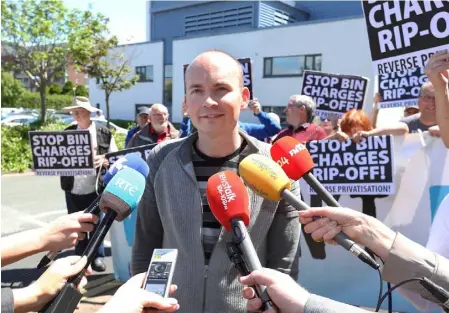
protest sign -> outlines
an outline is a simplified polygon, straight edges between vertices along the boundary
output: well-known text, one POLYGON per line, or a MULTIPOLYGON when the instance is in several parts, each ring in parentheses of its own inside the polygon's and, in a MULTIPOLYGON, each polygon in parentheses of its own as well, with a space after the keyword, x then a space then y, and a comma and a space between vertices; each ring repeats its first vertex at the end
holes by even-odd
POLYGON ((36 174, 40 176, 69 176, 92 175, 96 175, 96 171, 94 167, 91 138, 90 134, 88 130, 75 130, 71 131, 29 131, 29 139, 31 147, 33 162, 33 168, 36 174))
POLYGON ((369 79, 359 76, 334 74, 311 71, 304 71, 303 78, 302 90, 301 94, 310 96, 315 100, 317 107, 315 111, 316 115, 326 118, 330 118, 334 116, 339 117, 351 109, 362 109, 366 95, 369 79))
POLYGON ((432 54, 445 49, 449 49, 449 1, 419 1, 415 0, 397 1, 377 1, 369 0, 362 3, 368 34, 373 65, 373 70, 376 75, 403 71, 418 67, 424 67, 432 54))
MULTIPOLYGON (((394 194, 395 190, 393 180, 393 171, 392 136, 373 136, 362 139, 361 143, 355 143, 350 140, 343 142, 336 140, 311 141, 306 144, 314 162, 313 174, 331 194, 345 194, 358 195, 381 194, 385 195, 394 194)), ((311 195, 316 193, 310 188, 308 188, 311 195)))
MULTIPOLYGON (((249 58, 241 58, 243 59, 238 59, 242 66, 243 76, 243 82, 244 86, 248 88, 250 93, 250 99, 253 99, 253 93, 252 76, 252 72, 251 59, 249 58)), ((187 64, 183 66, 184 74, 184 89, 186 93, 185 77, 185 73, 188 66, 188 64, 187 64)))
POLYGON ((146 161, 148 156, 150 152, 157 144, 147 144, 149 145, 145 145, 137 147, 121 150, 116 152, 112 152, 105 155, 105 156, 108 161, 110 166, 116 162, 116 160, 122 156, 126 155, 130 153, 139 152, 144 160, 146 161))
POLYGON ((382 98, 382 102, 379 103, 379 108, 390 108, 414 106, 418 104, 418 98, 420 93, 421 85, 428 81, 428 78, 424 72, 424 68, 416 68, 409 70, 379 75, 377 79, 377 85, 376 87, 382 98))
MULTIPOLYGON (((443 200, 449 193, 449 151, 444 145, 440 138, 429 137, 425 147, 421 142, 420 134, 410 134, 405 136, 393 136, 394 158, 395 168, 394 172, 396 191, 394 195, 382 196, 371 195, 367 196, 334 195, 341 206, 373 216, 393 229, 419 244, 426 246, 433 217, 442 205, 443 200)), ((314 241, 309 234, 302 233, 300 238, 301 244, 301 257, 299 262, 301 269, 307 268, 307 271, 301 271, 298 282, 311 293, 353 305, 371 308, 376 306, 379 289, 379 278, 378 273, 365 264, 361 262, 350 253, 341 247, 314 241)), ((393 312, 417 313, 421 312, 397 292, 393 292, 393 312)), ((303 201, 313 207, 320 207, 325 205, 321 200, 313 202, 313 198, 319 198, 319 196, 307 194, 307 183, 303 180, 299 180, 303 201)), ((388 304, 385 300, 381 308, 387 310, 388 304)), ((439 310, 429 310, 429 312, 435 313, 439 310)), ((384 291, 387 286, 384 281, 384 291)))

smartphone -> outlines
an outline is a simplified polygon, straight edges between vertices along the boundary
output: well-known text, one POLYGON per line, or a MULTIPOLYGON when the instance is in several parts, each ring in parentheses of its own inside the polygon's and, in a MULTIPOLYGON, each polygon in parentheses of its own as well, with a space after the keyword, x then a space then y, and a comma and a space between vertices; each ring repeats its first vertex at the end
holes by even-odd
POLYGON ((163 297, 169 297, 169 291, 173 275, 178 254, 178 249, 155 249, 153 252, 152 258, 147 272, 144 280, 144 284, 143 289, 157 294, 163 297))

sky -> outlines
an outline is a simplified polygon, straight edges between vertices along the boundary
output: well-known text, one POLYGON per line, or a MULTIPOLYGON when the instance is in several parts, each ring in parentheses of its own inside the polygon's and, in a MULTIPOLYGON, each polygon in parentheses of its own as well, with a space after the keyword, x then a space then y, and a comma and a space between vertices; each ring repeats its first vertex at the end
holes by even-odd
POLYGON ((120 44, 140 42, 146 41, 146 0, 63 0, 64 4, 69 8, 75 8, 83 10, 87 10, 91 9, 93 13, 101 13, 109 18, 109 29, 112 34, 117 36, 120 44))

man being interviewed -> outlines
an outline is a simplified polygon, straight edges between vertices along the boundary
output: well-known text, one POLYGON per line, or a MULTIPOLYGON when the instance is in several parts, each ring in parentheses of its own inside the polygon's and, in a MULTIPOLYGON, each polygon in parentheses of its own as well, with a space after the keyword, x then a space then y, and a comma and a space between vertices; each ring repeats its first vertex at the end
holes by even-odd
MULTIPOLYGON (((148 161, 151 165, 146 188, 138 210, 131 268, 133 275, 147 270, 154 248, 175 248, 180 251, 172 282, 178 285, 177 297, 180 304, 180 312, 208 312, 212 313, 246 312, 246 302, 241 296, 242 287, 239 283, 237 273, 226 254, 226 243, 231 241, 231 234, 223 230, 211 212, 206 197, 206 184, 209 177, 222 170, 231 170, 237 173, 239 162, 248 155, 254 153, 270 156, 269 145, 249 136, 238 128, 240 110, 246 107, 249 99, 249 90, 243 86, 243 74, 239 62, 227 53, 213 50, 205 52, 196 57, 186 70, 186 109, 197 132, 186 138, 163 142, 151 151, 148 161)), ((256 195, 247 188, 249 194, 251 219, 248 230, 262 265, 288 274, 296 280, 298 275, 300 225, 297 219, 298 212, 284 202, 270 201, 256 195)), ((298 183, 293 183, 292 192, 300 197, 298 183)))

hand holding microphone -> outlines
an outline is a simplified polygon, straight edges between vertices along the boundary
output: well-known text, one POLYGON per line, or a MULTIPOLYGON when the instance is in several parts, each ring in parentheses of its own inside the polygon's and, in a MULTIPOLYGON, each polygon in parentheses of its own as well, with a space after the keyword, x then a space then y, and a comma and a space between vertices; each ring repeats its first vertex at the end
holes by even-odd
POLYGON ((100 206, 101 210, 106 212, 105 216, 90 241, 82 256, 87 256, 87 263, 85 267, 77 276, 71 277, 56 298, 44 308, 41 312, 52 313, 62 313, 73 312, 81 299, 82 295, 77 288, 88 266, 92 262, 95 252, 99 245, 103 240, 114 220, 121 221, 127 217, 137 206, 142 196, 145 186, 145 182, 146 178, 138 172, 130 168, 124 168, 117 173, 110 181, 103 192, 100 202, 100 206))
POLYGON ((44 251, 58 251, 60 250, 74 247, 77 241, 84 239, 87 232, 91 232, 94 228, 94 224, 97 224, 98 220, 97 216, 89 213, 77 212, 68 215, 60 217, 47 226, 42 228, 42 241, 45 247, 44 251))
MULTIPOLYGON (((222 226, 228 231, 232 232, 233 241, 240 249, 250 272, 256 270, 263 269, 246 227, 250 223, 249 204, 249 197, 245 187, 241 179, 233 171, 222 171, 210 177, 207 183, 206 192, 207 199, 211 210, 213 214, 222 226)), ((265 311, 273 307, 272 303, 266 291, 266 287, 257 285, 256 289, 261 298, 265 311)))
MULTIPOLYGON (((146 162, 141 157, 139 152, 134 152, 121 157, 109 168, 104 177, 103 181, 106 186, 110 181, 117 173, 119 171, 125 168, 130 168, 135 170, 141 174, 146 178, 149 172, 149 168, 146 162)), ((59 249, 46 249, 51 251, 44 256, 39 263, 37 267, 38 269, 44 267, 54 260, 60 251, 60 250, 73 247, 76 243, 69 246, 63 246, 59 249)), ((93 214, 97 216, 96 220, 98 220, 98 216, 101 210, 100 210, 99 204, 100 206, 101 192, 98 197, 84 210, 84 213, 89 213, 93 214)), ((77 239, 82 241, 82 237, 85 236, 85 233, 92 231, 93 228, 80 234, 80 238, 77 239)), ((82 214, 81 213, 73 213, 76 214, 82 214)))
MULTIPOLYGON (((88 258, 76 256, 71 256, 59 259, 52 264, 34 283, 24 288, 14 289, 13 291, 14 303, 14 312, 18 313, 25 312, 36 312, 40 310, 50 301, 54 298, 61 289, 68 278, 80 272, 84 267, 88 258)), ((83 278, 79 287, 81 290, 87 283, 87 279, 83 278)))
POLYGON ((333 237, 342 231, 350 238, 356 242, 369 248, 381 258, 386 261, 390 250, 396 237, 396 233, 376 218, 367 215, 347 208, 342 208, 325 207, 321 208, 312 208, 309 210, 300 212, 300 222, 305 225, 304 231, 311 234, 314 240, 323 239, 326 243, 335 244, 333 237), (322 216, 322 218, 314 221, 313 216, 322 216))
MULTIPOLYGON (((257 270, 246 276, 240 278, 240 282, 246 286, 253 285, 266 285, 268 293, 274 303, 282 313, 299 313, 303 312, 306 303, 309 297, 309 293, 295 282, 290 276, 275 270, 266 268, 261 269, 263 270, 257 270)), ((254 289, 250 287, 245 287, 243 290, 243 297, 248 300, 247 307, 247 311, 258 311, 261 309, 262 303, 259 298, 254 298, 254 289)))
MULTIPOLYGON (((257 154, 253 154, 246 157, 239 165, 239 172, 245 183, 256 193, 265 198, 275 201, 283 199, 289 203, 298 210, 309 210, 310 206, 298 198, 290 191, 291 183, 289 179, 280 166, 272 160, 264 156, 257 154)), ((362 261, 377 270, 379 266, 364 249, 360 247, 347 237, 344 233, 340 232, 334 238, 335 241, 359 258, 362 261)))

